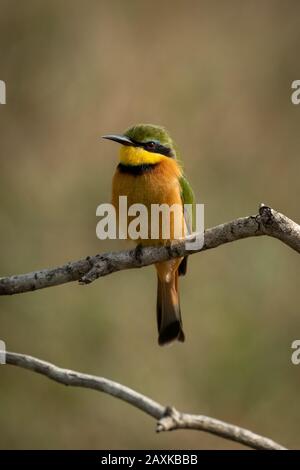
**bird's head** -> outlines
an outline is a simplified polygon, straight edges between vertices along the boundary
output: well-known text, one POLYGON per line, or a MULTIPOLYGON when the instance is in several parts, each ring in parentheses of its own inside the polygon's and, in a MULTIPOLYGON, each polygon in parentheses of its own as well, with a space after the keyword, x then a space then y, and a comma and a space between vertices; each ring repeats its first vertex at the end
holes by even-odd
POLYGON ((176 152, 174 144, 166 129, 160 126, 148 124, 139 124, 129 128, 121 135, 106 135, 102 137, 111 140, 121 144, 120 161, 125 164, 130 165, 155 164, 166 158, 176 158, 176 152))

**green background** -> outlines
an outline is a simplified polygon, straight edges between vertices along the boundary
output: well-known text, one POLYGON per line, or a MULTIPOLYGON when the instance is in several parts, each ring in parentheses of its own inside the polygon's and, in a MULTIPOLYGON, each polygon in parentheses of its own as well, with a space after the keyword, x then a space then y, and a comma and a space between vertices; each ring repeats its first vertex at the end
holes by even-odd
MULTIPOLYGON (((102 242, 95 235, 97 205, 110 200, 110 183, 118 158, 118 146, 100 139, 103 134, 120 132, 139 121, 166 125, 181 150, 187 174, 195 190, 197 201, 205 204, 206 228, 256 211, 261 201, 299 221, 299 194, 300 108, 291 104, 291 82, 299 78, 300 3, 296 1, 142 1, 0 0, 0 79, 7 81, 7 104, 0 106, 0 275, 4 276, 57 265, 99 252, 124 248, 120 241, 102 242)), ((299 287, 300 267, 297 254, 275 239, 253 238, 190 257, 188 276, 181 281, 181 302, 187 342, 163 349, 158 347, 155 316, 156 278, 153 267, 112 274, 84 288, 75 283, 0 299, 0 337, 11 351, 27 353, 66 367, 113 379, 185 412, 206 414, 240 425, 277 440, 285 446, 299 447, 299 406, 300 366, 291 365, 291 342, 300 337, 299 287)), ((181 431, 155 435, 155 422, 141 412, 113 398, 91 391, 63 387, 35 374, 9 366, 0 366, 0 448, 43 448, 242 448, 222 439, 197 432, 181 431)))

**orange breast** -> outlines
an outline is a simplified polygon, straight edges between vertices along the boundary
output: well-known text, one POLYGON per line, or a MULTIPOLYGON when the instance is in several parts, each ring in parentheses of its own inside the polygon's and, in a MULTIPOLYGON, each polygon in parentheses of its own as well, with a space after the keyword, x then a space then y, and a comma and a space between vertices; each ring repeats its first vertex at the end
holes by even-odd
MULTIPOLYGON (((151 220, 151 204, 165 204, 169 206, 176 204, 182 206, 181 195, 179 180, 181 174, 181 170, 176 160, 172 159, 166 157, 151 169, 141 174, 137 175, 121 172, 117 169, 113 178, 112 193, 112 202, 118 213, 119 209, 119 196, 127 196, 127 201, 128 207, 133 204, 139 203, 145 205, 148 210, 148 222, 149 226, 148 239, 139 239, 138 242, 143 242, 143 244, 153 244, 162 242, 162 220, 159 221, 159 237, 156 241, 150 238, 151 231, 150 224, 155 222, 151 220)), ((170 239, 179 238, 174 235, 178 233, 178 217, 175 218, 171 216, 170 239), (177 227, 175 227, 174 223, 177 223, 177 227)), ((180 220, 181 228, 183 223, 183 212, 181 212, 182 216, 180 220)), ((129 223, 133 219, 129 217, 128 219, 129 223)))

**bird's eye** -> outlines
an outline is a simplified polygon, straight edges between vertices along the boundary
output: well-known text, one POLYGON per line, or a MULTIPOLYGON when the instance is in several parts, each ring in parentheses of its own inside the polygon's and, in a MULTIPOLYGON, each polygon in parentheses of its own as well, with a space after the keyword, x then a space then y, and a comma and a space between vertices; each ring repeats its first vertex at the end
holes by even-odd
POLYGON ((156 148, 155 147, 155 142, 151 141, 149 142, 147 142, 147 148, 152 149, 156 148))

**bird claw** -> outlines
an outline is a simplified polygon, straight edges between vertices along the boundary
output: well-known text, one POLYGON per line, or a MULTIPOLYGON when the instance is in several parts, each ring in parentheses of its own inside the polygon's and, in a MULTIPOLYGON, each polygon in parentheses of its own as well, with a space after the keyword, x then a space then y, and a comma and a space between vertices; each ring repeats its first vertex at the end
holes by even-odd
POLYGON ((142 244, 139 243, 135 248, 134 253, 135 260, 136 260, 138 264, 141 264, 142 260, 142 256, 143 248, 142 244))

